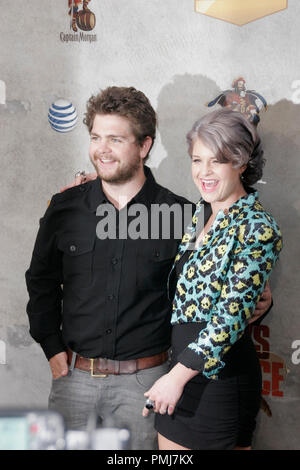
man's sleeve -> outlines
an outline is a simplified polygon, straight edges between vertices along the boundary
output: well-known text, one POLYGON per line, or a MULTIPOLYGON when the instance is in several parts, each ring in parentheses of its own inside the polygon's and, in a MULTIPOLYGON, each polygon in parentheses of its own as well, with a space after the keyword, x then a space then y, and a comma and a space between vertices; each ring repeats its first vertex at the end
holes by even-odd
POLYGON ((62 286, 62 265, 61 254, 57 248, 56 240, 57 236, 58 216, 54 209, 56 204, 52 200, 44 216, 40 221, 40 227, 36 239, 30 266, 25 275, 29 299, 27 306, 27 312, 29 319, 30 329, 30 333, 34 340, 40 343, 48 360, 56 354, 65 350, 61 335, 61 328, 62 286))
POLYGON ((257 326, 261 324, 269 313, 274 305, 273 298, 271 298, 271 303, 269 307, 265 312, 265 313, 260 316, 256 321, 252 322, 251 326, 257 326))
POLYGON ((265 284, 278 257, 282 246, 280 233, 260 225, 252 234, 251 238, 239 253, 232 256, 229 265, 228 271, 222 287, 219 300, 215 307, 210 320, 194 342, 190 343, 178 357, 178 361, 188 367, 202 372, 207 378, 216 379, 219 372, 225 365, 221 358, 242 335, 254 310, 257 302, 264 289, 265 284), (260 230, 264 232, 266 228, 271 237, 263 244, 260 237, 260 230))

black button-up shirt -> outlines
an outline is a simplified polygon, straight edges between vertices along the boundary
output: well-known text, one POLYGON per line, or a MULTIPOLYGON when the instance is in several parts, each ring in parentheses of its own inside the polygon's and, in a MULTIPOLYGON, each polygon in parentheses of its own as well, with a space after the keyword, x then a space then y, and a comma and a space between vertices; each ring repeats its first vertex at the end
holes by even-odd
POLYGON ((146 180, 140 192, 119 212, 107 199, 102 190, 101 180, 97 179, 54 196, 44 216, 41 220, 30 266, 25 276, 30 299, 27 307, 32 337, 40 343, 48 359, 69 347, 84 357, 103 357, 121 360, 150 356, 167 350, 170 345, 170 328, 171 304, 167 294, 167 280, 182 234, 195 208, 193 204, 156 183, 149 168, 145 167, 146 180))

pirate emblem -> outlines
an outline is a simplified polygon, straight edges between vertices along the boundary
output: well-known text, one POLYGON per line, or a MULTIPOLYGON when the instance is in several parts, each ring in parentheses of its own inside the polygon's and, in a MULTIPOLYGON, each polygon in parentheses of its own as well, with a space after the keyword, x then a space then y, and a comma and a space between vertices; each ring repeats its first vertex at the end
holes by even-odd
POLYGON ((74 32, 78 31, 77 27, 84 31, 91 31, 95 26, 96 22, 96 18, 94 13, 88 8, 88 4, 91 0, 68 0, 69 14, 71 18, 70 27, 74 32), (79 10, 79 5, 83 3, 83 6, 81 10, 79 10))
POLYGON ((211 107, 217 104, 221 105, 222 107, 226 107, 244 114, 253 125, 257 126, 260 120, 259 113, 263 108, 267 111, 267 103, 263 96, 262 96, 253 90, 247 90, 245 84, 246 83, 243 77, 240 77, 232 82, 232 89, 226 90, 224 91, 213 100, 208 103, 207 106, 211 107))

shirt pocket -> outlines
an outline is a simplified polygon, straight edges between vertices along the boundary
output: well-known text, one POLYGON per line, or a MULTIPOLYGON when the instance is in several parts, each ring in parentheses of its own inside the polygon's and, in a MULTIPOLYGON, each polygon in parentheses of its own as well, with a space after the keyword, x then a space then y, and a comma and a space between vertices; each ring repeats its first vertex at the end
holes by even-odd
POLYGON ((168 276, 173 264, 177 249, 177 244, 171 244, 149 243, 149 240, 147 245, 140 249, 137 255, 137 285, 140 290, 154 290, 167 291, 167 286, 168 276))
POLYGON ((58 249, 62 252, 63 268, 63 280, 64 284, 79 287, 88 287, 91 285, 93 277, 94 254, 95 242, 95 237, 87 238, 75 237, 70 235, 59 240, 58 249))

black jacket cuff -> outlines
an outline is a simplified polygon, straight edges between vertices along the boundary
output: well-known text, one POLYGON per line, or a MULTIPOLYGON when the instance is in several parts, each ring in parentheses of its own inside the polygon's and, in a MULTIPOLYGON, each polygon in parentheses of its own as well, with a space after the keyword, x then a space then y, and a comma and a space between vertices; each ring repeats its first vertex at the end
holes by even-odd
POLYGON ((188 368, 201 372, 203 371, 204 367, 204 359, 199 355, 194 352, 191 349, 187 348, 181 352, 178 356, 177 358, 178 362, 179 362, 188 368))
POLYGON ((57 333, 59 334, 52 335, 44 339, 40 344, 43 350, 45 355, 48 360, 55 355, 61 352, 63 352, 67 350, 67 349, 62 339, 61 333, 57 333))

